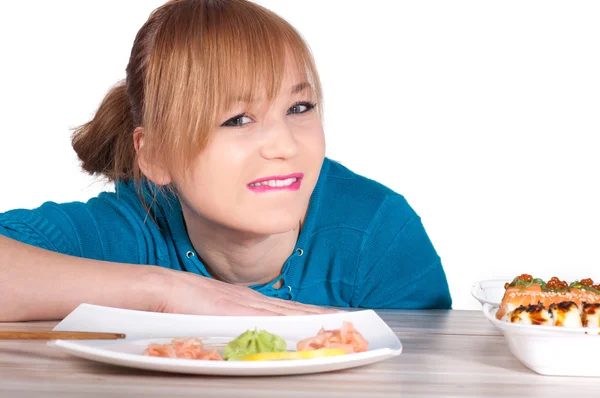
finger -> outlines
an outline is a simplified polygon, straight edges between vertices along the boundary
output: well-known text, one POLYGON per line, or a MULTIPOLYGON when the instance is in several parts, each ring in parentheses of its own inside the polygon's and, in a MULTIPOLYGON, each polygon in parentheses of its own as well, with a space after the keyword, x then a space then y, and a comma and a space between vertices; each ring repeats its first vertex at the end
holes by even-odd
MULTIPOLYGON (((298 308, 289 308, 278 306, 271 305, 267 304, 265 308, 270 311, 279 313, 280 315, 291 316, 296 316, 319 315, 324 314, 319 312, 309 311, 298 308)), ((264 303, 260 305, 265 305, 264 303)))
POLYGON ((317 313, 330 313, 335 312, 330 309, 324 307, 311 304, 307 304, 295 301, 286 300, 278 298, 269 297, 259 293, 263 300, 273 304, 287 308, 303 310, 308 312, 317 313))
POLYGON ((331 314, 338 313, 339 311, 333 309, 281 299, 277 298, 269 297, 248 287, 243 286, 227 285, 227 288, 230 288, 241 301, 246 300, 250 302, 254 300, 263 303, 263 307, 268 308, 269 310, 281 312, 282 314, 289 315, 331 314))
POLYGON ((315 313, 304 311, 306 310, 299 309, 280 306, 276 304, 261 300, 259 301, 248 302, 244 304, 255 308, 261 308, 270 311, 279 315, 291 316, 292 315, 315 315, 315 313))
POLYGON ((285 315, 321 315, 332 314, 337 313, 328 309, 322 308, 312 308, 287 306, 276 304, 269 303, 264 307, 270 310, 280 312, 285 315))
POLYGON ((296 302, 290 302, 283 300, 275 302, 275 305, 291 310, 298 311, 302 311, 309 314, 333 314, 338 312, 328 308, 312 305, 304 304, 296 302))
POLYGON ((284 315, 279 312, 270 310, 263 307, 258 306, 254 306, 246 304, 241 304, 234 302, 225 302, 218 306, 216 315, 239 316, 277 316, 284 315))
POLYGON ((285 315, 289 316, 294 315, 308 315, 331 314, 337 313, 337 311, 333 309, 283 300, 281 299, 268 297, 249 289, 249 292, 247 292, 240 297, 235 302, 240 304, 243 307, 251 307, 258 310, 259 309, 268 311, 271 313, 266 315, 285 315))
POLYGON ((276 298, 271 298, 263 295, 259 302, 265 308, 272 311, 276 311, 286 315, 306 315, 329 314, 337 313, 336 311, 331 309, 312 305, 288 301, 276 298))

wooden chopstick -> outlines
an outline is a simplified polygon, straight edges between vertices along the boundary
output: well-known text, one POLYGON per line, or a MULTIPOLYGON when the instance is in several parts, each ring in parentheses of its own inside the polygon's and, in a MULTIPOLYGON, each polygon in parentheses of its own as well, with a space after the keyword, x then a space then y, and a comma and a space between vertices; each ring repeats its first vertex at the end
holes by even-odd
POLYGON ((57 339, 66 340, 110 340, 123 339, 127 336, 125 334, 107 333, 85 332, 36 332, 14 331, 9 331, 5 332, 0 332, 0 340, 59 340, 57 339))

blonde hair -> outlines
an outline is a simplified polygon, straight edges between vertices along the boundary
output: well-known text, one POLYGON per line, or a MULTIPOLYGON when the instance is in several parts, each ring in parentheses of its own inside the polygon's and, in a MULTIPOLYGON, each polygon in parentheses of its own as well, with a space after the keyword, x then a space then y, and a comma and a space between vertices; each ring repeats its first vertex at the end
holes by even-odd
POLYGON ((155 10, 137 34, 126 71, 126 79, 108 92, 92 120, 74 131, 72 144, 86 172, 105 176, 111 181, 143 178, 138 167, 133 138, 135 127, 143 126, 145 134, 144 149, 148 158, 163 164, 185 167, 206 147, 219 116, 240 98, 254 98, 259 90, 272 100, 279 92, 287 61, 291 60, 310 84, 318 106, 322 103, 321 85, 310 49, 298 32, 286 21, 274 13, 248 0, 172 0, 155 10))

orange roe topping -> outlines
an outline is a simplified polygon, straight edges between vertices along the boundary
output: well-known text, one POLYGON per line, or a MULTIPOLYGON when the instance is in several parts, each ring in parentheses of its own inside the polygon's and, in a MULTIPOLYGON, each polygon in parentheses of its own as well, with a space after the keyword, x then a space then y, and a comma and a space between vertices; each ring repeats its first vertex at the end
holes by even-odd
POLYGON ((567 282, 559 280, 557 277, 553 277, 547 282, 546 287, 549 289, 563 289, 568 287, 568 286, 567 282))
POLYGON ((527 274, 522 274, 517 278, 525 282, 529 282, 533 280, 533 277, 531 275, 527 274))

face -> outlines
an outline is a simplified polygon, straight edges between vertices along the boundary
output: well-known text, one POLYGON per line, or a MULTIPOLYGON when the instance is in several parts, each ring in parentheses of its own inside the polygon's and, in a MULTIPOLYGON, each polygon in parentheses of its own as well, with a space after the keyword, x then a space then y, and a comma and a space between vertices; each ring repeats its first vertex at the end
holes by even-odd
POLYGON ((280 91, 272 102, 263 98, 256 98, 250 103, 249 110, 245 103, 239 103, 223 115, 212 133, 211 140, 189 169, 178 178, 173 176, 173 181, 178 190, 187 222, 203 219, 234 230, 256 234, 275 234, 287 232, 297 227, 305 214, 325 156, 325 143, 321 118, 316 108, 312 90, 301 74, 289 72, 284 77, 280 91))

